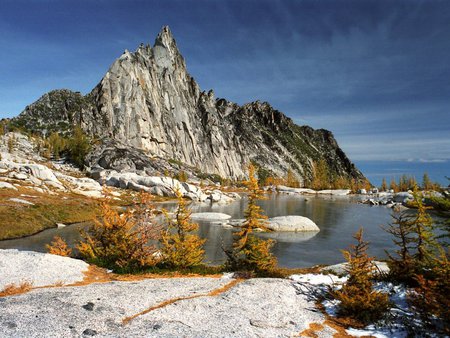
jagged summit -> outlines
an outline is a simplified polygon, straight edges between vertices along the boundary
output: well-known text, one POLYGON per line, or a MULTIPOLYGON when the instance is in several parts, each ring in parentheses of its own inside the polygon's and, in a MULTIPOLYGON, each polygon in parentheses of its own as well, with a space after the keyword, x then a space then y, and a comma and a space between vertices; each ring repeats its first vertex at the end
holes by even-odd
POLYGON ((176 48, 176 42, 171 31, 170 30, 169 26, 163 26, 161 30, 157 36, 155 40, 154 46, 161 45, 167 48, 168 48, 175 46, 176 48))
MULTIPOLYGON (((197 168, 202 172, 218 174, 225 177, 238 178, 245 176, 245 166, 251 161, 258 163, 268 172, 277 175, 284 175, 289 168, 301 179, 311 179, 313 162, 322 159, 326 160, 333 176, 362 178, 363 176, 348 159, 335 140, 330 132, 295 125, 292 120, 266 103, 258 101, 240 106, 225 99, 216 99, 212 90, 208 92, 202 92, 193 77, 188 73, 184 59, 169 28, 165 26, 157 36, 153 47, 142 44, 133 52, 125 51, 111 66, 97 86, 87 96, 70 92, 58 92, 43 97, 29 107, 15 120, 30 129, 39 131, 78 124, 88 133, 104 140, 103 144, 109 144, 113 141, 121 144, 121 158, 124 146, 143 152, 147 158, 155 157, 182 162, 197 168)), ((97 149, 89 164, 94 167, 115 167, 110 163, 106 165, 101 149, 97 149)), ((109 155, 112 148, 108 146, 109 155)))

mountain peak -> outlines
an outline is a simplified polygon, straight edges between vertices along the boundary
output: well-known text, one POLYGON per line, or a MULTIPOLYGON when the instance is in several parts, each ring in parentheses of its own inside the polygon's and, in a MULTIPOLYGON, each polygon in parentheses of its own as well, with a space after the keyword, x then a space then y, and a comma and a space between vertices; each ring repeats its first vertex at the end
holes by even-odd
POLYGON ((161 30, 157 36, 155 42, 155 46, 160 45, 161 45, 167 48, 171 48, 172 46, 176 47, 176 43, 171 31, 170 30, 169 26, 163 26, 161 30))

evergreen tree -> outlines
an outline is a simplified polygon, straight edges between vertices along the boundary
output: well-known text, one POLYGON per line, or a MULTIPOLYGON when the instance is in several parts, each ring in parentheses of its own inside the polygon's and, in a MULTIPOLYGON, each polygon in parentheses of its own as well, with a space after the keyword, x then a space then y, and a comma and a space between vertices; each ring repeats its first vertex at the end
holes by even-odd
POLYGON ((83 168, 85 159, 90 150, 90 142, 88 137, 84 133, 80 126, 76 126, 74 130, 73 136, 69 139, 68 146, 69 154, 71 159, 75 164, 81 168, 83 168))
POLYGON ((399 188, 396 182, 395 183, 395 179, 391 179, 389 188, 395 192, 398 192, 399 190, 399 188))
POLYGON ((249 168, 249 179, 245 183, 249 192, 248 197, 248 205, 245 211, 245 222, 243 223, 239 232, 235 234, 234 241, 232 249, 225 251, 228 257, 227 268, 234 271, 243 270, 254 272, 261 274, 265 274, 269 273, 275 269, 277 263, 276 259, 270 251, 274 243, 272 240, 264 240, 254 236, 253 232, 258 229, 269 231, 265 224, 264 220, 268 217, 263 214, 262 208, 256 204, 257 200, 264 199, 263 191, 259 188, 254 166, 250 163, 249 168))
POLYGON ((10 133, 9 136, 7 144, 8 148, 8 152, 11 153, 13 152, 16 145, 16 138, 14 133, 10 133))
POLYGON ((387 183, 385 178, 383 176, 382 183, 380 189, 382 191, 386 191, 387 189, 387 183))
POLYGON ((333 294, 340 302, 338 310, 338 315, 351 317, 365 323, 373 322, 381 318, 389 308, 389 300, 387 294, 373 290, 372 280, 373 266, 373 258, 367 256, 368 242, 363 241, 363 231, 362 228, 353 236, 357 241, 357 245, 352 245, 349 251, 342 251, 348 265, 346 269, 349 276, 347 281, 344 285, 341 290, 334 291, 333 294))
POLYGON ((171 268, 180 269, 185 269, 202 264, 204 257, 203 245, 205 240, 192 233, 198 229, 198 224, 190 222, 190 218, 191 212, 188 210, 187 205, 180 191, 176 190, 176 194, 178 201, 178 208, 176 214, 175 221, 166 213, 167 229, 163 233, 160 240, 163 264, 171 268))
POLYGON ((423 175, 422 184, 422 189, 424 190, 428 190, 432 189, 433 184, 432 183, 429 177, 427 172, 426 171, 423 175))
POLYGON ((329 189, 330 187, 330 183, 328 167, 327 162, 323 159, 313 163, 313 172, 312 189, 319 190, 325 189, 329 189))
POLYGON ((298 181, 293 172, 290 168, 287 172, 286 179, 286 184, 287 186, 296 188, 300 187, 299 181, 298 181))
POLYGON ((428 208, 423 203, 422 199, 416 187, 413 194, 415 200, 410 204, 418 210, 413 214, 407 211, 398 216, 394 216, 394 223, 386 230, 394 236, 393 242, 399 248, 394 252, 395 255, 388 253, 389 260, 388 264, 391 270, 390 274, 392 278, 409 284, 415 284, 414 276, 418 274, 423 274, 433 266, 434 256, 438 248, 438 244, 433 231, 433 225, 431 216, 427 212, 428 208))
POLYGON ((397 248, 393 253, 386 252, 389 259, 388 263, 391 278, 397 281, 409 284, 413 280, 416 268, 413 255, 413 249, 414 233, 413 222, 409 214, 403 211, 402 213, 392 215, 394 221, 385 230, 393 236, 393 241, 397 248))

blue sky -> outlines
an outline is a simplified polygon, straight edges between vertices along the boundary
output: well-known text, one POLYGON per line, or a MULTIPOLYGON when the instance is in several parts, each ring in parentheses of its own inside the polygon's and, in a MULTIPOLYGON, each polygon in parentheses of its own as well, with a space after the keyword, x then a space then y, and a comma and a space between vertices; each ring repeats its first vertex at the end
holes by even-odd
POLYGON ((87 93, 98 83, 111 64, 125 49, 134 50, 142 42, 151 44, 163 25, 169 25, 186 60, 188 69, 204 90, 214 89, 217 97, 223 97, 240 104, 256 100, 267 101, 298 123, 331 130, 346 153, 373 179, 381 175, 394 175, 398 163, 402 163, 405 172, 413 172, 412 168, 430 169, 432 178, 444 182, 443 173, 450 174, 450 1, 366 1, 362 0, 348 1, 276 1, 227 1, 211 0, 207 1, 63 0, 0 0, 0 118, 15 116, 44 93, 52 89, 67 88, 87 93), (386 163, 384 171, 373 163, 386 163))

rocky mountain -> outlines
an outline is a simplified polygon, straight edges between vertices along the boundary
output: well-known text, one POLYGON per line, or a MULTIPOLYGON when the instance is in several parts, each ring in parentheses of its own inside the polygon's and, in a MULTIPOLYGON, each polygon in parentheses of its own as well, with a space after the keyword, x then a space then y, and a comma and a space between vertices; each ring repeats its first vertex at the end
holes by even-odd
POLYGON ((266 103, 257 101, 241 106, 224 99, 216 99, 213 92, 201 91, 195 80, 187 71, 185 62, 168 27, 164 27, 157 37, 153 47, 141 44, 135 52, 126 51, 114 62, 98 85, 86 96, 66 90, 57 90, 46 94, 25 109, 13 122, 29 130, 46 134, 52 131, 69 132, 74 125, 80 125, 90 135, 103 141, 88 159, 91 168, 122 169, 134 169, 147 165, 154 159, 163 159, 184 163, 205 173, 217 174, 224 177, 237 178, 245 176, 245 165, 251 160, 273 174, 282 176, 290 169, 302 180, 311 178, 313 162, 325 158, 332 175, 350 178, 363 178, 362 174, 351 162, 339 147, 331 132, 324 130, 315 130, 307 126, 298 126, 289 118, 266 103))

